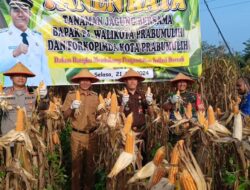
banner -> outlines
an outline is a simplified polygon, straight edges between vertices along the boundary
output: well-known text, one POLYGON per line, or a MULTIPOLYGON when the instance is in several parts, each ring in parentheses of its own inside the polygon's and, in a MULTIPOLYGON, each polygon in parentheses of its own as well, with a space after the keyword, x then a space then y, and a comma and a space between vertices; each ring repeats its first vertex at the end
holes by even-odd
MULTIPOLYGON (((7 3, 3 0, 0 4, 0 25, 2 28, 0 32, 1 45, 0 52, 3 53, 0 58, 0 72, 4 72, 13 66, 17 62, 21 62, 27 66, 30 70, 36 74, 36 77, 27 80, 29 85, 38 85, 41 80, 45 81, 47 85, 65 85, 70 84, 70 78, 84 68, 88 69, 105 83, 113 83, 125 73, 128 68, 133 68, 146 78, 146 81, 162 81, 171 79, 177 72, 182 72, 195 78, 201 74, 202 67, 201 58, 201 43, 199 13, 199 0, 41 0, 33 1, 33 6, 30 14, 28 10, 22 10, 10 9, 7 3), (18 28, 20 24, 17 17, 26 20, 28 28, 25 32, 18 28), (20 36, 23 32, 27 33, 27 38, 28 44, 24 43, 24 37, 20 36)), ((5 76, 4 81, 5 86, 11 85, 11 81, 5 76)))

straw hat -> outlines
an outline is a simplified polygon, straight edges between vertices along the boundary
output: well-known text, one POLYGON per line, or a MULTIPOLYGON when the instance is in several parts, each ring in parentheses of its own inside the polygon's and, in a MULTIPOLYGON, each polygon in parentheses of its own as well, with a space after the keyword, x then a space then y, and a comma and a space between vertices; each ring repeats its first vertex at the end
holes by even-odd
POLYGON ((10 7, 17 8, 22 8, 31 9, 33 6, 33 0, 6 0, 10 7))
POLYGON ((23 75, 27 76, 28 77, 33 77, 36 75, 33 73, 26 67, 20 62, 17 63, 17 64, 7 71, 3 73, 3 75, 8 76, 23 75))
POLYGON ((71 78, 71 82, 76 83, 78 83, 80 79, 90 79, 92 83, 98 82, 100 80, 94 76, 91 72, 88 72, 90 71, 86 69, 82 69, 80 72, 71 78))
POLYGON ((145 80, 145 78, 143 77, 137 72, 132 69, 130 69, 119 79, 118 80, 118 81, 123 82, 127 79, 130 78, 135 78, 139 80, 140 82, 145 80))
POLYGON ((178 73, 175 77, 175 78, 170 81, 173 83, 175 83, 179 81, 184 81, 192 83, 195 82, 193 79, 188 76, 187 76, 182 73, 178 73))

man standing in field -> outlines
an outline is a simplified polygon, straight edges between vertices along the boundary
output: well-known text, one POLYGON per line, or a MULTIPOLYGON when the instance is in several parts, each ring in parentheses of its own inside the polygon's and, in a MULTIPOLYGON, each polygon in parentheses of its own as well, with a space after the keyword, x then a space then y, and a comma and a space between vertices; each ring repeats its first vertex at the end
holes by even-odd
POLYGON ((97 135, 94 133, 97 128, 96 117, 96 113, 97 107, 99 103, 98 97, 96 93, 90 90, 91 85, 99 80, 92 74, 88 70, 84 69, 79 73, 73 77, 72 76, 71 82, 80 84, 78 90, 69 92, 66 97, 62 110, 65 118, 70 118, 72 125, 71 143, 72 159, 72 173, 71 190, 78 190, 82 189, 86 190, 90 190, 94 188, 95 180, 94 174, 95 168, 94 157, 96 156, 97 146, 97 135))

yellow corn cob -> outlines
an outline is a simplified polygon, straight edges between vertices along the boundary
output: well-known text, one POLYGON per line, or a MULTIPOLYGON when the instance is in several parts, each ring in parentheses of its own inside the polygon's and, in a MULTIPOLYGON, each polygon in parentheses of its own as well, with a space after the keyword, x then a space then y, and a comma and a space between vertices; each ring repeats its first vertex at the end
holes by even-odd
POLYGON ((198 110, 197 115, 199 124, 203 126, 205 131, 208 129, 208 121, 205 117, 205 112, 199 111, 198 110))
POLYGON ((180 180, 181 186, 183 190, 197 190, 197 188, 192 176, 191 175, 186 169, 184 169, 180 176, 180 180))
POLYGON ((81 100, 80 95, 80 91, 78 90, 76 90, 76 98, 75 96, 76 100, 80 101, 81 100))
POLYGON ((208 117, 208 126, 213 126, 215 123, 216 122, 215 117, 214 111, 212 106, 209 106, 208 109, 207 113, 208 117))
POLYGON ((125 152, 129 153, 134 154, 135 139, 135 136, 133 131, 131 131, 127 134, 125 148, 125 152))
POLYGON ((152 176, 148 185, 148 189, 152 189, 150 188, 152 187, 158 183, 159 183, 162 178, 166 176, 167 171, 166 170, 163 166, 158 166, 160 167, 157 167, 153 175, 152 176))
POLYGON ((22 108, 18 108, 17 112, 16 127, 16 131, 24 131, 24 121, 25 113, 23 109, 22 108))
POLYGON ((109 91, 106 98, 109 99, 111 98, 111 92, 109 91))
POLYGON ((239 105, 237 103, 233 105, 233 113, 236 115, 240 112, 239 107, 239 105))
POLYGON ((192 117, 192 105, 193 104, 189 103, 188 102, 185 114, 188 119, 191 119, 192 117))
POLYGON ((3 92, 3 86, 0 82, 0 94, 4 93, 3 92))
POLYGON ((50 112, 54 112, 57 111, 57 107, 56 104, 51 101, 50 102, 48 111, 50 112))
POLYGON ((126 88, 124 88, 123 93, 124 95, 128 95, 128 92, 126 88))
POLYGON ((105 102, 103 97, 100 93, 99 95, 99 103, 105 105, 105 102))
POLYGON ((118 103, 117 100, 117 96, 115 92, 114 92, 111 97, 111 104, 110 113, 112 113, 116 114, 117 112, 118 103))
POLYGON ((171 184, 175 184, 176 182, 176 178, 178 171, 178 166, 180 159, 180 154, 178 148, 180 146, 182 148, 184 144, 184 140, 181 140, 177 142, 173 150, 171 155, 171 159, 170 164, 172 165, 169 171, 168 180, 169 178, 169 183, 171 184))
POLYGON ((133 113, 130 113, 127 117, 125 121, 125 125, 123 129, 124 134, 127 135, 130 131, 132 126, 133 120, 133 113))
POLYGON ((151 94, 151 88, 149 87, 148 86, 146 94, 151 94))
POLYGON ((176 94, 176 95, 180 96, 180 91, 178 90, 176 94))
POLYGON ((157 166, 159 166, 162 162, 164 159, 166 155, 166 150, 165 146, 163 146, 161 147, 157 150, 155 155, 153 159, 154 164, 157 166))
POLYGON ((60 144, 60 140, 57 132, 54 132, 52 136, 52 140, 54 144, 60 144))

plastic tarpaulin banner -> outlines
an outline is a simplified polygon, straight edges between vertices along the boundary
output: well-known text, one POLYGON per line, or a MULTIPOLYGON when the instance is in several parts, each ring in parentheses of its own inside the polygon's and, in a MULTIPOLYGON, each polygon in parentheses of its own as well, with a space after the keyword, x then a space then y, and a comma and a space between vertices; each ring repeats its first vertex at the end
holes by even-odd
MULTIPOLYGON (((199 16, 199 0, 193 0, 39 0, 33 1, 33 6, 30 11, 22 8, 10 8, 6 0, 0 0, 0 24, 1 28, 0 35, 1 44, 0 71, 2 73, 11 68, 16 62, 21 62, 37 75, 33 78, 28 80, 28 85, 38 85, 42 79, 48 85, 66 85, 70 83, 70 78, 83 68, 87 68, 105 83, 113 83, 125 73, 128 68, 133 68, 146 78, 146 81, 159 81, 170 80, 177 72, 182 72, 195 78, 200 75, 202 69, 200 23, 199 16), (26 24, 28 28, 22 32, 22 26, 26 24)), ((11 85, 11 81, 6 77, 1 77, 6 87, 11 85)))

